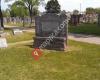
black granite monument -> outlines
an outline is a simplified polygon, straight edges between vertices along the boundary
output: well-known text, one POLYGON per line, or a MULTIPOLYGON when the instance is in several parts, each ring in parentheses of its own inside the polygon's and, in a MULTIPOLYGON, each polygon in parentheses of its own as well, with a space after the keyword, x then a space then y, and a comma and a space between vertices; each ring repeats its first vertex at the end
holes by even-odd
MULTIPOLYGON (((57 30, 60 25, 63 24, 64 21, 66 21, 66 25, 65 23, 63 29, 59 30, 61 31, 58 30, 57 35, 53 37, 53 38, 52 42, 51 40, 49 44, 45 45, 45 47, 43 47, 44 49, 57 50, 65 50, 66 49, 67 37, 67 23, 66 19, 67 21, 67 16, 64 14, 62 14, 58 11, 61 11, 57 9, 57 14, 56 12, 55 14, 56 10, 55 12, 53 9, 46 8, 53 11, 46 11, 48 12, 44 14, 41 16, 37 16, 35 19, 36 28, 35 26, 36 37, 34 39, 34 47, 36 48, 40 48, 40 47, 45 41, 50 39, 50 35, 56 31, 54 30, 57 30)), ((52 1, 54 0, 50 0, 52 1)))

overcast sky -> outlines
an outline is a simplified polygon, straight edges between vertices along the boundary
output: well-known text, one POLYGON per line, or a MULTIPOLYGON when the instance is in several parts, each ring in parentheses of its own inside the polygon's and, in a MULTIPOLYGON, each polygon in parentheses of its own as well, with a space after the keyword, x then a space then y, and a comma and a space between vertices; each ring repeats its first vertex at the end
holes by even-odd
MULTIPOLYGON (((76 9, 80 10, 80 2, 81 4, 81 9, 83 12, 86 8, 87 7, 92 7, 97 8, 95 7, 100 7, 100 0, 58 0, 61 6, 62 11, 63 10, 70 11, 74 11, 72 10, 76 9)), ((7 3, 4 2, 4 0, 0 0, 2 1, 2 9, 6 9, 7 7, 7 3)), ((42 6, 38 9, 41 11, 44 11, 44 7, 46 6, 42 6)), ((46 3, 48 0, 45 0, 46 3)), ((9 4, 12 3, 11 1, 9 4)))

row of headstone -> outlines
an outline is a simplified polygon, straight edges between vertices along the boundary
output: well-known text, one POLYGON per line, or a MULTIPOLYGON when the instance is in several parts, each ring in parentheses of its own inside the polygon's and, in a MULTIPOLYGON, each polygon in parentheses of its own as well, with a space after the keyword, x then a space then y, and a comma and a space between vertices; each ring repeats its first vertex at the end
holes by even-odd
POLYGON ((70 23, 73 25, 75 25, 75 26, 79 24, 80 23, 97 23, 99 20, 99 15, 97 14, 82 14, 78 15, 71 15, 70 23))
MULTIPOLYGON (((31 21, 32 20, 28 17, 23 18, 17 17, 4 17, 4 23, 10 23, 8 22, 16 23, 20 23, 21 22, 22 23, 24 19, 25 24, 26 23, 30 23, 31 21)), ((34 20, 34 19, 33 18, 33 20, 34 20)))
POLYGON ((87 15, 83 15, 82 17, 85 23, 97 23, 98 21, 98 14, 85 14, 87 15))
POLYGON ((77 26, 80 22, 80 15, 73 15, 75 14, 71 15, 71 18, 70 23, 75 26, 77 26))

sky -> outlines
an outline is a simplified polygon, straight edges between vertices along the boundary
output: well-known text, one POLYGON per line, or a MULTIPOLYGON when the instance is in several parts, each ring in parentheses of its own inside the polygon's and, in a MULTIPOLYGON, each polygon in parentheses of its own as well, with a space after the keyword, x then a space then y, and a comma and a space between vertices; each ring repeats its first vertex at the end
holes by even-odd
MULTIPOLYGON (((72 10, 76 9, 80 11, 80 3, 81 5, 81 11, 86 11, 84 10, 88 7, 92 7, 95 8, 100 7, 100 0, 58 0, 60 5, 61 5, 61 9, 63 10, 70 11, 74 11, 72 10)), ((2 1, 2 9, 6 9, 8 4, 12 4, 14 2, 5 3, 4 0, 0 0, 2 1)), ((45 6, 44 7, 43 5, 39 7, 39 10, 43 12, 45 9, 44 10, 45 6)), ((50 0, 45 0, 46 4, 47 2, 48 1, 50 0)))

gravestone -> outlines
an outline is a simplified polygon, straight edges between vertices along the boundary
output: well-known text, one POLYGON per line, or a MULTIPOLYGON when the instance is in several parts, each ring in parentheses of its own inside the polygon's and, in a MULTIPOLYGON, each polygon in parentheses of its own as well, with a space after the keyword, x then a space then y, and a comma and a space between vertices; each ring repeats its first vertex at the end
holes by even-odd
POLYGON ((6 32, 2 32, 4 33, 0 33, 0 37, 5 37, 10 36, 10 33, 6 32))
POLYGON ((16 29, 18 28, 14 29, 13 30, 13 34, 15 35, 19 35, 23 33, 24 32, 20 29, 16 29))
POLYGON ((0 38, 0 48, 7 48, 8 47, 7 43, 6 38, 0 38))
POLYGON ((80 22, 80 15, 73 15, 75 14, 71 15, 71 24, 75 26, 77 26, 80 22))
MULTIPOLYGON (((36 28, 35 26, 36 37, 34 39, 34 46, 35 48, 39 48, 45 41, 50 39, 50 34, 54 33, 55 29, 56 31, 57 29, 63 22, 64 21, 67 19, 67 16, 63 14, 58 14, 60 15, 56 14, 49 13, 45 14, 41 15, 43 16, 37 16, 35 19, 36 28)), ((66 46, 67 38, 67 22, 64 26, 64 28, 60 31, 59 31, 57 35, 53 37, 53 41, 50 41, 50 44, 45 46, 44 48, 46 49, 57 50, 65 50, 66 46)))
POLYGON ((98 14, 98 25, 100 25, 100 14, 98 14))
POLYGON ((10 33, 8 32, 0 31, 0 37, 5 37, 10 36, 10 33))

